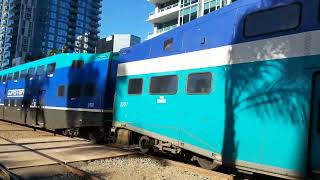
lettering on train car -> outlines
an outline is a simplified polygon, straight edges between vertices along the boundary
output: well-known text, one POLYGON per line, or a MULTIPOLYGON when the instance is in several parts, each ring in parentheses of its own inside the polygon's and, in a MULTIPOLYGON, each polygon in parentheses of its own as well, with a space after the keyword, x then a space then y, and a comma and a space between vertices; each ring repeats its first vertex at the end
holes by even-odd
POLYGON ((15 89, 13 90, 8 90, 7 97, 24 97, 24 94, 25 90, 23 89, 15 89))

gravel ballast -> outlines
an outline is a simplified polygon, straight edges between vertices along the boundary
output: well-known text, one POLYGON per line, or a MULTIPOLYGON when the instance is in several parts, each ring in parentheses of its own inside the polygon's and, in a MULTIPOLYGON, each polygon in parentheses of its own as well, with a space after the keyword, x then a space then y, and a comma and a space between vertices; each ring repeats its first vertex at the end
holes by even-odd
POLYGON ((190 179, 205 180, 209 180, 213 178, 203 175, 195 173, 183 168, 167 165, 164 160, 160 160, 152 159, 148 157, 124 157, 122 158, 117 158, 101 160, 90 162, 86 165, 79 167, 78 168, 98 176, 105 179, 120 180, 126 179, 137 180, 166 180, 185 179, 192 180, 190 179))

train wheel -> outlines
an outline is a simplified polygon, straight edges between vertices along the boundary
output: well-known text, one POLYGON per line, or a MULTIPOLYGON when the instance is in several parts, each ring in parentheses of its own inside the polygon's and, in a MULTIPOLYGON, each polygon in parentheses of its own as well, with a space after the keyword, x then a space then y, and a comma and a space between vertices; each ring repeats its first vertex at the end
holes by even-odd
POLYGON ((70 130, 66 129, 62 131, 62 133, 64 136, 68 136, 69 135, 69 131, 70 130))
POLYGON ((149 137, 145 136, 142 136, 139 141, 139 147, 141 152, 145 154, 149 152, 153 145, 153 144, 149 137))
POLYGON ((200 158, 200 157, 195 156, 191 159, 194 160, 196 160, 200 166, 201 167, 205 169, 212 170, 217 170, 220 166, 220 165, 212 161, 208 160, 204 158, 200 158))

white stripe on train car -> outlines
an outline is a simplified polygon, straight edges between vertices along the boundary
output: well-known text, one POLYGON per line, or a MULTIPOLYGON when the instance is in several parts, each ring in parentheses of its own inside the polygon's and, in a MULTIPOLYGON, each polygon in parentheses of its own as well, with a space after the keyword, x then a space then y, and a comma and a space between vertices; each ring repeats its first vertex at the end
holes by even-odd
MULTIPOLYGON (((114 110, 99 109, 95 109, 79 108, 73 108, 63 107, 47 106, 43 106, 40 108, 44 109, 57 110, 64 110, 73 111, 88 112, 97 112, 110 113, 114 110)), ((30 106, 30 108, 37 108, 37 106, 30 106)))
POLYGON ((219 66, 236 64, 263 61, 274 60, 315 55, 320 54, 320 48, 319 44, 320 40, 320 32, 318 29, 317 31, 313 31, 301 33, 266 39, 256 41, 224 46, 215 48, 180 54, 144 60, 125 63, 119 65, 117 76, 125 76, 136 75, 184 70, 200 68, 214 67, 219 66))

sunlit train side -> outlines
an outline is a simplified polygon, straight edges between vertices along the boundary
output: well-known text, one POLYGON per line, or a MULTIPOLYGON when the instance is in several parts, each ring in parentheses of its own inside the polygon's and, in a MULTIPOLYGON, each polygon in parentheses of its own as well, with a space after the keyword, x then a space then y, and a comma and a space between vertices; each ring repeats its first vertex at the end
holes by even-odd
POLYGON ((88 131, 93 132, 95 136, 100 135, 99 130, 104 131, 103 127, 111 126, 113 99, 117 64, 118 54, 107 53, 105 54, 60 54, 0 71, 1 82, 0 89, 0 118, 5 120, 27 125, 52 130, 62 131, 65 135, 78 136, 80 131, 88 131))
POLYGON ((320 169, 320 31, 319 0, 238 0, 230 5, 131 48, 122 50, 118 69, 115 102, 114 126, 120 131, 128 131, 138 134, 140 147, 143 152, 153 149, 168 153, 190 155, 204 167, 213 169, 222 164, 244 170, 287 178, 297 178, 320 175, 320 169))

